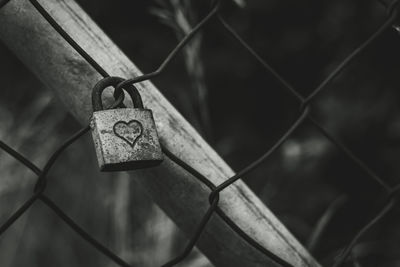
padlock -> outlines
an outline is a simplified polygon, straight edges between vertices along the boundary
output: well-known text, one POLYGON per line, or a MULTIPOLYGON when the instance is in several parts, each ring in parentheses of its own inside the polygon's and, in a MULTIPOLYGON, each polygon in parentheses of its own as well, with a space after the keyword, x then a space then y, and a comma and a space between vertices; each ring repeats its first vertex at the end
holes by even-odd
POLYGON ((102 102, 102 92, 109 86, 116 86, 125 79, 117 77, 107 77, 98 82, 93 88, 92 95, 93 114, 90 120, 90 125, 94 142, 99 165, 101 171, 124 171, 152 167, 160 164, 163 160, 163 156, 152 111, 144 108, 141 97, 137 89, 132 85, 125 86, 124 89, 130 95, 134 108, 119 108, 104 110, 102 102))

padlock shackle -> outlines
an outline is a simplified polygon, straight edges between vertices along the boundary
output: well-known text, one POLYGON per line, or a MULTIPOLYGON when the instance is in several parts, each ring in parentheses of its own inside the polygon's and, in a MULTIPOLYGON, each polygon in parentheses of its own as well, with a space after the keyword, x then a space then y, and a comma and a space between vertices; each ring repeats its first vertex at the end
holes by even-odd
MULTIPOLYGON (((97 111, 104 110, 102 99, 102 94, 105 89, 110 86, 114 86, 116 88, 118 84, 124 81, 125 79, 118 77, 113 76, 111 77, 107 77, 101 80, 93 87, 92 92, 92 101, 93 111, 97 111)), ((122 88, 130 95, 132 100, 134 108, 144 108, 141 96, 137 88, 133 85, 127 85, 122 88)), ((119 94, 123 93, 123 91, 119 92, 117 88, 114 93, 114 97, 118 97, 119 94)))

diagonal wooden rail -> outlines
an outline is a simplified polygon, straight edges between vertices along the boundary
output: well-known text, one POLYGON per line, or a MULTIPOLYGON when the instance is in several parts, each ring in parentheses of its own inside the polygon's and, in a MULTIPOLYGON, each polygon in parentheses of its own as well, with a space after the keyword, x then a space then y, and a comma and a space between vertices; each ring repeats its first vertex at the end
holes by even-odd
MULTIPOLYGON (((52 89, 74 116, 83 124, 87 124, 92 111, 90 97, 91 89, 101 77, 46 21, 27 0, 12 0, 0 10, 0 38, 39 78, 48 88, 52 89)), ((220 207, 243 231, 265 248, 295 266, 317 267, 319 265, 268 209, 241 180, 221 192, 220 207)), ((207 177, 215 184, 220 184, 234 174, 230 168, 161 94, 151 82, 146 81, 137 85, 143 97, 145 105, 153 110, 162 142, 173 152, 207 177)), ((132 179, 137 179, 154 200, 188 236, 192 234, 209 206, 208 200, 209 190, 186 172, 167 159, 161 166, 148 170, 130 172, 132 179)), ((112 76, 130 77, 141 75, 137 67, 130 61, 73 0, 41 0, 40 2, 52 16, 72 37, 90 55, 112 76)), ((218 217, 214 215, 196 246, 217 266, 243 267, 264 266, 277 266, 273 261, 252 247, 231 229, 218 217)), ((89 154, 94 156, 94 151, 89 154)))

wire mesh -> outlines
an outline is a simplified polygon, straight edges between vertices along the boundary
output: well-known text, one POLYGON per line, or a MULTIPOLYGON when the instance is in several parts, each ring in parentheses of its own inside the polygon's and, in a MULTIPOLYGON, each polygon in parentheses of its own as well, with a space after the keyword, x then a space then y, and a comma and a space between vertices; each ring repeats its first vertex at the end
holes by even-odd
MULTIPOLYGON (((250 245, 267 256, 281 266, 292 266, 292 265, 263 247, 241 230, 219 207, 219 195, 222 191, 265 162, 303 123, 308 122, 312 125, 343 153, 348 159, 381 187, 386 193, 386 201, 377 214, 366 223, 345 247, 332 265, 338 267, 343 265, 361 236, 373 227, 379 221, 393 209, 400 186, 391 187, 371 169, 344 144, 332 135, 311 115, 312 104, 323 90, 359 55, 390 27, 392 26, 398 14, 397 7, 399 1, 395 0, 388 4, 382 1, 378 1, 384 5, 387 11, 387 17, 378 28, 360 45, 355 49, 307 96, 303 96, 256 52, 224 19, 220 13, 222 1, 213 1, 209 12, 177 45, 167 56, 157 69, 152 72, 125 80, 116 86, 116 91, 121 90, 125 86, 148 80, 162 74, 169 64, 178 54, 205 25, 212 22, 220 24, 268 73, 272 74, 282 87, 298 100, 299 106, 299 115, 286 132, 275 142, 273 146, 260 157, 219 185, 215 185, 199 172, 175 155, 162 144, 163 153, 176 164, 198 179, 210 189, 209 200, 210 206, 199 223, 195 232, 182 252, 162 266, 173 266, 183 261, 190 254, 213 215, 219 216, 224 222, 250 245)), ((23 215, 33 204, 39 200, 55 213, 72 229, 101 253, 120 266, 130 266, 127 262, 111 251, 83 229, 48 197, 45 193, 49 171, 62 153, 73 143, 89 131, 91 127, 87 126, 80 130, 63 143, 51 156, 42 170, 28 159, 5 143, 0 140, 0 148, 15 158, 37 175, 37 179, 32 196, 21 205, 0 227, 0 236, 23 215)), ((111 77, 108 73, 70 37, 37 0, 28 0, 56 31, 100 74, 104 77, 111 77)), ((110 108, 115 108, 122 103, 123 98, 119 97, 110 108)), ((6 5, 10 0, 0 1, 0 8, 6 5)))

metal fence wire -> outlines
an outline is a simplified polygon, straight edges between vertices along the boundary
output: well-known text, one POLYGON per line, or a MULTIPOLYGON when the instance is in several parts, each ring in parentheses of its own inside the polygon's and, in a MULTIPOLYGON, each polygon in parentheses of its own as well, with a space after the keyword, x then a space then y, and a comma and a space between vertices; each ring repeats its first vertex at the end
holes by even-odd
MULTIPOLYGON (((221 218, 250 245, 270 258, 279 265, 284 266, 292 266, 292 265, 264 248, 239 228, 234 222, 230 220, 218 206, 219 198, 219 193, 267 160, 271 154, 284 143, 296 129, 306 121, 310 123, 343 153, 352 163, 360 168, 365 174, 376 182, 386 192, 386 201, 377 214, 361 229, 355 235, 336 259, 333 266, 338 267, 344 264, 354 246, 362 235, 370 229, 381 219, 393 209, 396 200, 395 196, 400 190, 400 186, 391 187, 387 183, 365 164, 345 145, 329 133, 311 114, 312 103, 334 78, 387 29, 392 26, 398 14, 397 7, 399 0, 388 3, 380 1, 385 7, 387 12, 387 17, 375 32, 364 42, 345 58, 312 93, 307 96, 303 96, 254 51, 223 18, 220 13, 222 2, 218 1, 213 1, 209 12, 178 44, 168 55, 159 67, 153 72, 125 80, 116 86, 115 90, 121 92, 123 87, 153 78, 161 74, 182 49, 206 24, 212 22, 221 24, 224 28, 266 71, 274 76, 284 89, 297 99, 299 104, 299 115, 288 130, 280 137, 272 147, 256 160, 218 186, 212 183, 204 176, 175 155, 163 145, 163 151, 165 155, 203 183, 210 189, 209 201, 210 205, 185 248, 179 255, 162 266, 173 266, 183 261, 191 252, 211 217, 215 214, 221 218)), ((28 210, 34 202, 39 200, 58 215, 61 219, 85 240, 100 252, 120 266, 126 267, 130 266, 127 262, 111 251, 84 230, 48 197, 45 192, 49 171, 62 153, 73 143, 89 131, 91 127, 87 126, 80 130, 62 144, 51 156, 42 170, 36 166, 28 159, 5 143, 0 140, 0 148, 15 158, 37 175, 37 181, 32 196, 0 226, 0 236, 28 210)), ((40 4, 37 0, 28 0, 56 31, 94 68, 105 78, 110 77, 108 73, 73 40, 40 4)), ((122 102, 119 96, 112 108, 117 107, 122 102)), ((11 0, 7 0, 0 4, 0 8, 7 4, 11 0)))

